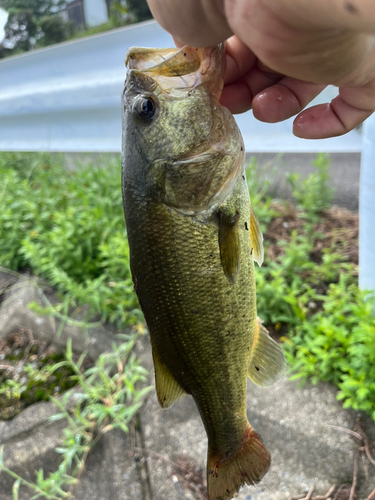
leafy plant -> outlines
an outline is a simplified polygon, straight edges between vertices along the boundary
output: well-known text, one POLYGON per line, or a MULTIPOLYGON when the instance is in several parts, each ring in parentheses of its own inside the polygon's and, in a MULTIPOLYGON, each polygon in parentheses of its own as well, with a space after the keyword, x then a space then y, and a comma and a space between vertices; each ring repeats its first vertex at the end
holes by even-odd
POLYGON ((344 407, 369 412, 375 421, 375 330, 374 311, 375 299, 359 289, 355 284, 348 284, 348 277, 343 274, 337 284, 330 284, 327 295, 323 298, 323 309, 296 327, 293 334, 285 344, 286 351, 294 373, 291 379, 311 380, 313 384, 323 381, 330 382, 336 385, 340 390, 338 398, 344 401, 344 407))
POLYGON ((89 304, 91 316, 100 314, 103 320, 108 320, 120 326, 137 323, 141 315, 133 289, 129 264, 129 253, 124 225, 120 179, 120 160, 115 160, 101 168, 90 165, 72 172, 65 169, 62 164, 62 158, 48 155, 34 155, 0 154, 0 174, 3 180, 1 191, 4 209, 0 212, 0 238, 1 244, 0 265, 15 270, 30 268, 36 273, 44 277, 61 292, 61 304, 57 307, 57 312, 85 304, 89 304))
MULTIPOLYGON (((348 262, 342 251, 333 245, 322 249, 318 258, 314 251, 323 236, 317 228, 325 210, 329 209, 334 191, 329 186, 329 156, 320 154, 313 163, 317 170, 301 183, 298 175, 293 174, 288 177, 298 209, 297 215, 303 221, 298 230, 291 231, 288 241, 277 241, 278 255, 274 260, 266 260, 262 268, 256 268, 258 312, 272 332, 282 331, 284 346, 293 379, 304 381, 311 380, 313 384, 323 381, 335 384, 339 389, 338 398, 344 401, 344 407, 366 411, 375 419, 375 338, 374 299, 372 295, 359 290, 357 283, 357 270, 353 263, 348 262)), ((271 221, 263 209, 270 206, 269 198, 264 201, 265 189, 258 185, 254 174, 255 164, 250 169, 252 182, 248 186, 264 229, 271 221)), ((268 241, 266 237, 266 255, 268 241)))
POLYGON ((292 190, 293 196, 296 201, 305 212, 308 218, 316 220, 317 215, 331 206, 334 193, 334 189, 328 185, 329 177, 329 169, 330 161, 328 155, 322 153, 317 155, 316 159, 312 163, 318 171, 311 174, 307 179, 300 181, 300 176, 297 174, 289 174, 287 178, 292 190))
MULTIPOLYGON (((105 433, 117 428, 127 433, 129 423, 142 404, 142 399, 151 387, 138 388, 138 384, 145 381, 147 372, 140 365, 133 351, 134 345, 139 335, 137 333, 129 336, 121 335, 123 342, 119 347, 113 346, 113 352, 101 355, 95 366, 87 370, 83 373, 81 369, 85 356, 85 352, 76 363, 73 359, 71 343, 68 343, 65 360, 55 364, 53 371, 63 368, 68 368, 74 373, 73 378, 80 388, 80 392, 75 391, 75 405, 68 409, 73 396, 73 390, 66 392, 61 401, 51 398, 60 410, 59 414, 53 416, 50 420, 66 419, 67 425, 63 432, 62 445, 55 451, 61 455, 61 461, 57 470, 45 477, 42 469, 38 471, 35 483, 24 479, 4 465, 1 449, 0 453, 0 469, 15 479, 13 487, 13 499, 17 500, 19 487, 26 486, 34 493, 30 500, 41 498, 52 500, 59 500, 72 497, 72 490, 83 470, 89 452, 105 433)), ((144 332, 140 326, 139 331, 144 332)))
POLYGON ((279 241, 278 245, 282 251, 274 261, 268 262, 261 268, 255 267, 257 288, 258 311, 260 316, 265 320, 266 324, 281 324, 296 325, 301 321, 305 321, 312 313, 316 302, 321 302, 325 298, 321 294, 320 289, 328 287, 328 284, 339 280, 340 275, 344 270, 348 275, 348 279, 351 283, 355 282, 356 276, 355 265, 346 262, 346 258, 341 254, 335 253, 333 249, 325 249, 322 253, 321 262, 317 263, 312 259, 311 254, 318 235, 312 235, 310 230, 305 229, 300 233, 292 231, 290 241, 279 241))
MULTIPOLYGON (((65 391, 75 385, 71 377, 73 373, 69 367, 56 367, 65 356, 52 352, 42 353, 39 357, 29 352, 35 352, 30 343, 23 351, 19 348, 5 355, 6 365, 0 365, 2 372, 0 379, 0 420, 6 420, 12 418, 27 406, 36 402, 49 400, 50 396, 55 396, 65 391), (21 352, 21 357, 16 357, 13 353, 19 351, 21 352), (33 360, 32 362, 28 361, 28 355, 33 360)), ((9 351, 9 348, 4 351, 9 351)))
POLYGON ((0 52, 0 57, 23 51, 30 51, 36 44, 40 46, 47 45, 53 43, 58 43, 67 39, 72 30, 70 23, 64 21, 60 14, 66 3, 62 0, 0 0, 0 7, 9 13, 8 21, 5 27, 5 47, 0 52))

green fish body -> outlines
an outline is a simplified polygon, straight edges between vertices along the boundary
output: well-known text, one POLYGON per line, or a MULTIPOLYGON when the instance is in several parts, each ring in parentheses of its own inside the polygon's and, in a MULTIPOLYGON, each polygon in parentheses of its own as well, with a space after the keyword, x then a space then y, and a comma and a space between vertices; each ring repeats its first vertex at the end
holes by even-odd
POLYGON ((250 202, 243 164, 244 152, 242 137, 232 116, 218 101, 223 83, 224 47, 205 49, 130 49, 127 56, 128 73, 123 96, 123 196, 134 286, 150 332, 154 364, 157 395, 162 408, 167 408, 186 393, 191 394, 198 408, 208 436, 208 452, 207 471, 209 500, 226 500, 232 498, 241 485, 258 483, 269 468, 270 456, 259 436, 248 423, 246 412, 247 377, 260 386, 272 385, 284 368, 284 357, 281 349, 270 337, 257 318, 254 259, 261 265, 263 258, 262 234, 250 202))

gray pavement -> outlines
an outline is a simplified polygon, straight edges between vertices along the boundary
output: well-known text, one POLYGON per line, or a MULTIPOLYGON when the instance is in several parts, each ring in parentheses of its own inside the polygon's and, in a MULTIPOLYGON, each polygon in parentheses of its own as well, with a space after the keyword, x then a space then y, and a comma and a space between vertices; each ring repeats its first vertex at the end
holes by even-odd
MULTIPOLYGON (((248 381, 247 409, 249 421, 262 438, 271 454, 272 464, 268 473, 257 486, 246 486, 240 491, 239 500, 286 500, 291 496, 307 492, 315 480, 315 492, 324 495, 332 485, 351 482, 353 473, 353 454, 355 447, 350 435, 329 426, 352 428, 357 417, 354 413, 343 410, 341 403, 336 400, 337 389, 329 384, 320 384, 314 388, 310 383, 299 389, 296 383, 283 378, 270 388, 260 388, 248 381)), ((182 500, 171 476, 176 472, 170 462, 155 458, 155 452, 173 462, 179 456, 186 457, 205 471, 206 463, 207 441, 204 429, 197 410, 191 396, 186 396, 167 410, 160 409, 154 392, 149 396, 141 415, 142 428, 146 449, 151 450, 150 457, 151 462, 150 475, 153 492, 165 492, 160 498, 171 500, 182 500)), ((372 469, 367 481, 362 473, 358 498, 366 498, 375 487, 375 468, 372 469)), ((143 359, 145 364, 150 366, 148 347, 146 345, 143 359)), ((375 432, 375 425, 361 415, 366 421, 371 432, 375 432)))

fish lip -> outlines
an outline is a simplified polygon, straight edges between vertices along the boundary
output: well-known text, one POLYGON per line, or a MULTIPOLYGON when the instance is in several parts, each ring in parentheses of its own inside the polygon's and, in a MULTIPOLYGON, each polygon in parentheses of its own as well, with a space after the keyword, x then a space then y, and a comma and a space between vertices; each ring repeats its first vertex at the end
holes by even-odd
POLYGON ((128 50, 125 57, 125 65, 128 70, 133 69, 148 73, 152 73, 156 76, 174 76, 185 75, 197 71, 200 66, 200 59, 198 50, 188 46, 181 47, 183 48, 167 49, 141 48, 133 47, 128 50))
POLYGON ((203 84, 209 88, 210 93, 219 99, 223 88, 223 79, 225 60, 225 52, 223 43, 217 46, 205 48, 196 48, 188 46, 174 49, 159 49, 141 48, 133 47, 128 50, 125 57, 125 64, 129 72, 133 71, 137 71, 153 79, 161 88, 161 89, 170 93, 174 90, 182 90, 191 91, 196 87, 203 84))
POLYGON ((165 49, 134 47, 130 47, 127 51, 125 55, 125 65, 128 70, 133 69, 137 69, 145 72, 148 68, 156 66, 166 60, 163 54, 169 54, 171 56, 180 50, 177 48, 173 48, 165 49), (163 59, 157 63, 152 63, 153 60, 158 57, 163 59))

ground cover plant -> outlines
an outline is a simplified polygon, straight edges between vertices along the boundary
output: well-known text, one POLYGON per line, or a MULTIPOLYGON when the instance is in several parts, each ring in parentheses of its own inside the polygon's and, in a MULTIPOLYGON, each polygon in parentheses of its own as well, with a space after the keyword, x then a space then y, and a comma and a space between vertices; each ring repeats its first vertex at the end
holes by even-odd
POLYGON ((0 7, 9 14, 8 20, 5 26, 5 37, 0 47, 0 58, 16 55, 69 40, 97 34, 123 26, 151 19, 152 15, 145 0, 119 0, 107 2, 108 12, 108 22, 94 27, 68 21, 61 15, 66 6, 66 2, 62 0, 0 0, 0 7))
MULTIPOLYGON (((34 402, 49 400, 51 396, 56 397, 77 384, 72 377, 75 373, 67 366, 59 364, 66 359, 62 353, 56 353, 52 346, 46 342, 34 338, 32 332, 25 328, 21 328, 7 338, 0 341, 0 420, 7 420, 12 418, 23 409, 34 402)), ((90 368, 90 363, 86 359, 85 368, 90 368)))
POLYGON ((139 388, 137 384, 146 380, 147 371, 140 364, 132 350, 139 335, 135 334, 129 336, 122 335, 123 342, 119 347, 113 346, 113 352, 101 355, 95 365, 86 370, 82 369, 86 356, 86 352, 75 362, 70 343, 68 343, 65 359, 54 365, 53 369, 54 373, 62 368, 72 371, 72 379, 79 389, 65 392, 63 398, 59 400, 51 396, 52 400, 61 412, 53 416, 49 420, 66 419, 67 425, 64 430, 61 446, 55 451, 62 456, 58 469, 45 477, 43 469, 38 470, 35 482, 27 481, 4 465, 2 449, 0 447, 0 470, 5 472, 15 479, 13 486, 13 498, 17 500, 20 486, 27 487, 33 494, 30 500, 41 498, 56 500, 72 497, 72 490, 84 469, 87 457, 90 451, 105 433, 117 428, 125 432, 129 430, 129 424, 141 405, 143 396, 149 391, 150 387, 139 388))
MULTIPOLYGON (((373 295, 358 289, 358 217, 349 212, 331 206, 333 193, 328 186, 329 158, 320 154, 314 163, 316 171, 301 183, 295 174, 289 178, 296 204, 284 203, 274 204, 269 200, 266 214, 264 202, 257 194, 252 198, 264 225, 266 254, 265 265, 260 269, 256 269, 258 312, 271 332, 282 338, 293 379, 310 380, 314 384, 323 381, 332 383, 339 388, 338 398, 343 400, 344 407, 368 412, 375 421, 375 326, 374 315, 375 301, 373 295), (270 210, 274 210, 272 222, 269 217, 270 210)), ((257 178, 250 173, 249 178, 257 178)))
POLYGON ((61 312, 84 304, 89 306, 88 314, 114 323, 121 327, 137 323, 141 315, 133 289, 129 265, 129 257, 122 205, 119 162, 106 164, 102 169, 91 166, 73 171, 64 170, 61 156, 35 155, 2 154, 0 158, 0 168, 2 209, 0 216, 0 265, 15 271, 30 269, 34 274, 42 276, 61 293, 61 312))
MULTIPOLYGON (((375 354, 372 347, 375 343, 374 302, 371 295, 359 290, 357 284, 358 244, 358 216, 331 205, 333 193, 329 186, 329 158, 320 154, 315 160, 315 172, 304 181, 289 175, 294 201, 275 201, 267 193, 267 185, 258 185, 255 161, 250 162, 247 174, 252 201, 265 235, 265 262, 261 269, 256 266, 258 313, 273 336, 283 342, 292 377, 313 382, 325 381, 337 385, 344 406, 366 411, 375 419, 375 354)), ((44 313, 73 316, 83 304, 88 306, 85 321, 108 321, 121 328, 143 329, 142 317, 133 288, 129 266, 129 256, 122 208, 119 160, 69 171, 64 168, 62 156, 8 153, 0 155, 0 168, 2 209, 0 213, 0 265, 14 271, 31 273, 44 278, 59 292, 60 304, 45 308, 44 313)), ((122 351, 115 347, 111 360, 102 357, 96 365, 85 366, 84 358, 74 360, 69 349, 64 357, 41 364, 36 346, 21 352, 14 356, 15 338, 8 339, 0 348, 0 398, 24 401, 27 392, 42 399, 59 395, 52 382, 61 390, 79 382, 85 403, 68 413, 62 402, 60 408, 69 425, 61 453, 63 465, 52 479, 55 490, 49 490, 51 483, 39 472, 36 483, 26 483, 34 491, 34 498, 66 498, 82 470, 88 452, 95 443, 94 429, 99 429, 99 436, 114 423, 126 431, 130 418, 138 408, 143 394, 134 384, 136 380, 144 380, 145 374, 132 353, 134 336, 124 340, 122 351), (15 379, 9 366, 21 357, 24 362, 22 376, 15 379), (79 428, 82 435, 78 444, 70 437, 79 428), (100 393, 98 379, 105 381, 105 393, 100 393), (67 459, 69 449, 74 459, 74 464, 67 459)), ((20 476, 15 477, 14 499, 20 485, 26 484, 20 476)), ((10 473, 0 461, 0 469, 10 473)))
MULTIPOLYGON (((93 320, 108 321, 132 333, 123 338, 120 347, 113 346, 113 352, 101 356, 94 365, 84 354, 78 360, 74 359, 70 346, 64 356, 58 355, 49 347, 38 341, 36 332, 20 331, 0 343, 0 390, 1 418, 11 418, 27 405, 40 400, 52 399, 62 412, 57 418, 65 418, 67 422, 62 445, 57 452, 62 455, 59 469, 46 477, 41 469, 33 482, 27 481, 5 467, 0 457, 0 469, 14 477, 13 497, 17 499, 20 486, 28 487, 33 493, 32 498, 60 499, 72 497, 72 490, 83 469, 88 453, 104 433, 116 427, 128 432, 128 424, 138 409, 148 388, 143 389, 146 373, 134 355, 133 346, 144 330, 141 313, 133 291, 121 198, 120 163, 116 162, 99 169, 92 166, 72 172, 64 170, 61 157, 48 155, 20 154, 0 154, 1 195, 3 202, 0 218, 0 265, 10 270, 31 273, 45 278, 60 294, 60 304, 47 306, 42 312, 63 318, 69 316, 73 318, 82 305, 87 304, 87 315, 79 323, 88 327, 93 320), (66 390, 78 384, 80 395, 74 407, 67 407, 72 392, 66 390), (62 399, 57 397, 65 390, 62 399)), ((12 282, 0 285, 0 303, 12 282)))

